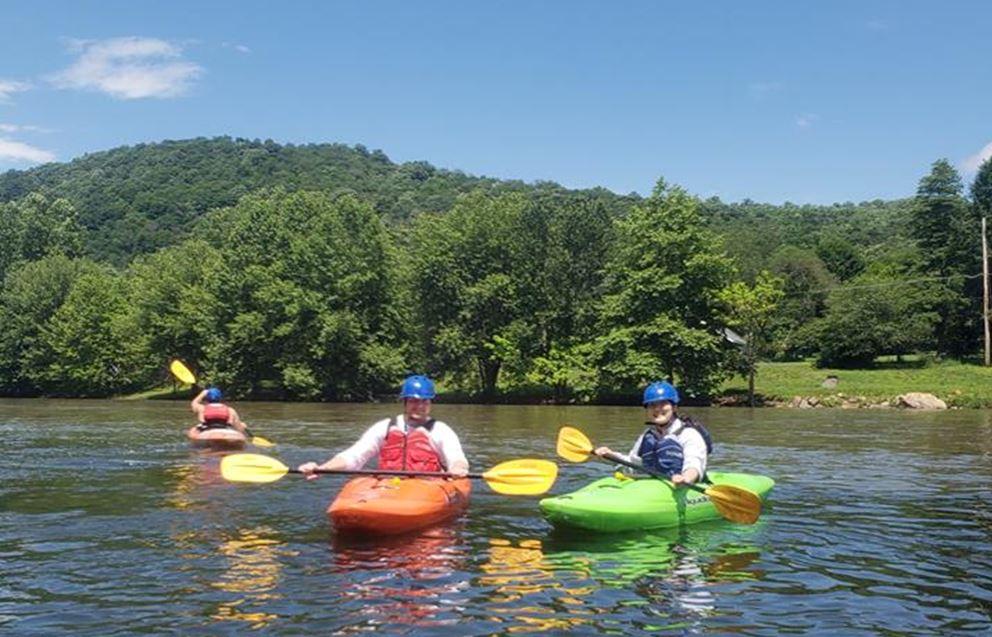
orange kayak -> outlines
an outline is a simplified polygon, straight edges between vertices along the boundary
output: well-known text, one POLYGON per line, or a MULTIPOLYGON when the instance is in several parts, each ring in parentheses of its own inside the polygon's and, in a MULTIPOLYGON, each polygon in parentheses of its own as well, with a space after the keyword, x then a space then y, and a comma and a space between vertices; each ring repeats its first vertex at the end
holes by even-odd
POLYGON ((187 437, 194 446, 208 447, 216 449, 240 449, 244 447, 246 442, 246 438, 244 434, 230 427, 215 428, 199 431, 195 425, 187 431, 187 437))
POLYGON ((430 526, 460 514, 468 505, 472 485, 468 479, 406 478, 363 476, 348 481, 326 511, 332 523, 338 532, 384 535, 394 535, 430 526))

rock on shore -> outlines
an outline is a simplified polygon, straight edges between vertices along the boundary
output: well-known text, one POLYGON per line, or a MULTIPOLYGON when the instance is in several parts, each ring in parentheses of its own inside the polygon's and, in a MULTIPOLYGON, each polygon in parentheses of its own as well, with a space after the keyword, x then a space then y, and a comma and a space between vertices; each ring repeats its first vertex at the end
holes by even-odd
POLYGON ((901 407, 916 409, 947 410, 947 404, 942 400, 932 394, 919 392, 911 392, 897 397, 896 404, 901 407))

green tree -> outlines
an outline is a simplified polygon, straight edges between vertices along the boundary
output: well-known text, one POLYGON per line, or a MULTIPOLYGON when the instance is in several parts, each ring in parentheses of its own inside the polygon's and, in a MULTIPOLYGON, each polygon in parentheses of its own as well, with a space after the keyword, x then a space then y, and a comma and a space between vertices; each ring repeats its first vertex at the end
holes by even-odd
POLYGON ((688 395, 703 394, 711 390, 723 372, 725 353, 718 327, 719 293, 728 283, 733 270, 731 261, 720 251, 717 237, 703 225, 696 200, 679 187, 670 187, 660 179, 651 196, 617 224, 615 241, 605 269, 605 294, 602 305, 602 336, 596 340, 596 366, 600 371, 600 385, 602 393, 633 392, 647 381, 666 377, 675 379, 688 395))
POLYGON ((0 281, 10 268, 18 262, 36 260, 50 254, 61 254, 71 257, 80 256, 82 249, 82 231, 78 225, 73 207, 64 199, 51 200, 42 194, 32 193, 16 201, 0 205, 0 243, 4 248, 0 253, 0 281))
POLYGON ((976 208, 979 217, 992 215, 992 156, 981 164, 970 189, 973 203, 976 208))
POLYGON ((529 302, 521 292, 531 285, 533 256, 523 222, 527 201, 519 195, 492 196, 479 192, 463 197, 446 215, 423 215, 415 221, 412 231, 413 286, 417 297, 418 321, 423 328, 424 350, 430 371, 446 370, 470 382, 473 377, 485 397, 492 397, 495 393, 500 372, 507 359, 521 357, 524 350, 533 350, 537 339, 532 322, 525 319, 529 302))
POLYGON ((905 283, 905 273, 879 266, 860 275, 829 294, 827 315, 817 323, 821 347, 818 364, 825 367, 869 367, 877 356, 892 354, 899 355, 920 351, 932 345, 933 330, 939 319, 939 314, 934 311, 935 300, 927 286, 916 283, 905 283))
POLYGON ((940 316, 936 329, 936 345, 939 353, 960 356, 972 353, 977 349, 980 333, 980 282, 975 276, 980 270, 979 220, 974 209, 968 205, 961 193, 963 188, 960 176, 947 160, 941 159, 933 164, 931 172, 920 180, 911 220, 914 237, 922 249, 924 274, 943 279, 932 284, 932 293, 942 300, 937 310, 940 316))
POLYGON ((126 311, 127 320, 131 321, 136 346, 143 350, 148 361, 161 367, 165 360, 176 358, 198 365, 205 360, 206 345, 220 338, 221 300, 217 293, 225 286, 224 256, 219 248, 201 239, 191 239, 183 243, 137 259, 127 269, 125 295, 129 301, 126 311))
POLYGON ((0 355, 0 392, 10 395, 32 395, 45 391, 43 369, 54 362, 53 356, 45 341, 45 328, 50 318, 60 310, 76 280, 83 276, 99 271, 101 266, 86 259, 73 259, 61 254, 51 254, 35 261, 24 262, 13 268, 6 276, 0 296, 0 355))
POLYGON ((769 335, 769 328, 778 303, 783 298, 782 280, 765 271, 759 274, 753 285, 749 285, 743 282, 736 282, 719 292, 719 298, 724 305, 722 316, 728 326, 741 330, 746 335, 741 357, 743 369, 748 377, 749 405, 755 407, 754 388, 758 357, 762 343, 769 335))
POLYGON ((122 278, 105 265, 83 273, 75 279, 64 301, 42 326, 38 344, 25 359, 29 372, 25 375, 47 394, 79 396, 103 396, 138 387, 149 380, 145 373, 149 366, 132 333, 133 325, 125 319, 126 297, 122 278))
POLYGON ((846 281, 863 271, 865 267, 865 262, 860 250, 850 240, 838 235, 826 235, 821 237, 816 247, 816 253, 830 272, 841 281, 846 281))
POLYGON ((780 353, 790 358, 809 355, 818 350, 818 343, 806 326, 824 313, 829 290, 836 282, 820 258, 813 251, 793 246, 784 246, 771 256, 769 270, 782 279, 784 298, 779 302, 771 330, 780 353))
POLYGON ((406 356, 397 304, 396 254, 389 233, 372 207, 347 194, 333 198, 320 193, 276 192, 245 197, 235 207, 216 212, 205 219, 201 231, 206 241, 220 250, 220 263, 204 286, 215 300, 213 321, 218 331, 204 347, 202 366, 212 378, 239 393, 268 393, 305 398, 360 399, 391 387, 402 372, 406 356))

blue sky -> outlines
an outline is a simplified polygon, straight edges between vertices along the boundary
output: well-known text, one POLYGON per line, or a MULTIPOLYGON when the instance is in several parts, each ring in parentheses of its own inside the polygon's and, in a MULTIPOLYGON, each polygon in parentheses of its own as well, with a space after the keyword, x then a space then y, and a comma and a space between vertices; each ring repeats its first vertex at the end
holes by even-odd
POLYGON ((479 175, 647 193, 660 175, 698 195, 772 202, 824 203, 910 196, 933 161, 944 156, 959 167, 968 183, 977 163, 992 152, 992 2, 522 2, 183 2, 23 2, 0 7, 0 171, 63 160, 121 145, 202 136, 227 135, 297 143, 338 142, 381 149, 395 161, 422 160, 479 175))

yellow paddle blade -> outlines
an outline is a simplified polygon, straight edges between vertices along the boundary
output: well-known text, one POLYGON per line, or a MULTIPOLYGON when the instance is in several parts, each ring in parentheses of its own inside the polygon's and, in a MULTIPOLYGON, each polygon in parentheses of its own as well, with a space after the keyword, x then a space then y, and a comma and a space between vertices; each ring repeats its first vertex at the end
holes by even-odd
POLYGON ((554 462, 538 459, 520 459, 503 462, 482 474, 488 485, 497 493, 513 495, 538 495, 544 493, 550 489, 556 479, 558 468, 554 462))
POLYGON ((705 488, 705 494, 711 499, 718 511, 725 518, 736 523, 754 524, 760 516, 761 506, 760 498, 755 494, 745 489, 730 485, 713 485, 705 488))
POLYGON ((276 446, 275 444, 267 439, 257 435, 253 435, 251 439, 251 443, 259 447, 263 447, 267 448, 276 446))
POLYGON ((171 373, 181 382, 192 385, 196 383, 195 375, 179 360, 177 359, 171 362, 170 367, 171 373))
POLYGON ((221 474, 225 480, 236 482, 269 483, 278 480, 289 472, 288 467, 272 457, 256 454, 233 454, 223 458, 221 462, 221 474))
POLYGON ((243 423, 245 427, 245 432, 250 439, 251 443, 259 447, 274 447, 276 444, 263 437, 255 435, 255 434, 246 423, 243 423))
POLYGON ((572 462, 584 462, 588 460, 594 448, 591 442, 585 434, 577 429, 567 426, 565 426, 560 429, 557 441, 556 452, 562 457, 572 462))

